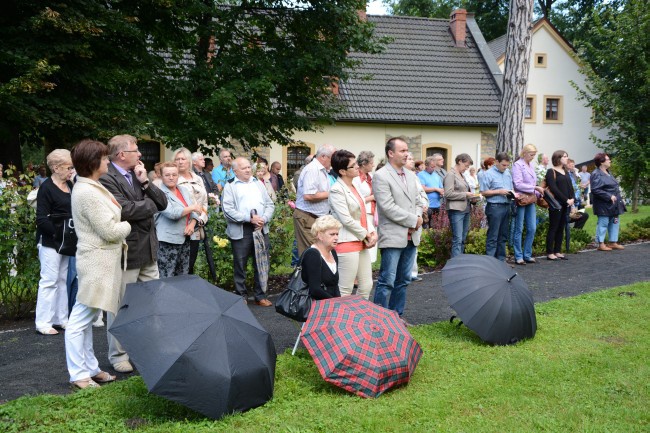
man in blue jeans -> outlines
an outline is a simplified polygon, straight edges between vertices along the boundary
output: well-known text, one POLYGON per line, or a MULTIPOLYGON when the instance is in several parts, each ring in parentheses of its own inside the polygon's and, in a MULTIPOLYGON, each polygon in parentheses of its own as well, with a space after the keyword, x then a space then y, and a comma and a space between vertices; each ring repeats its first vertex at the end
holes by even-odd
POLYGON ((417 247, 420 241, 422 221, 423 203, 419 193, 419 181, 416 175, 405 167, 409 154, 407 142, 399 138, 393 138, 387 141, 385 149, 388 163, 374 174, 373 181, 373 190, 377 204, 379 235, 378 246, 381 251, 381 267, 374 298, 374 303, 395 311, 401 316, 404 311, 406 296, 406 289, 411 280, 411 272, 417 247))
POLYGON ((510 219, 512 202, 514 199, 514 190, 511 173, 508 168, 510 164, 510 157, 504 152, 496 154, 496 162, 490 169, 485 172, 481 186, 481 194, 487 199, 487 203, 485 213, 487 218, 488 224, 486 247, 486 255, 494 257, 504 262, 506 258, 506 244, 510 219))

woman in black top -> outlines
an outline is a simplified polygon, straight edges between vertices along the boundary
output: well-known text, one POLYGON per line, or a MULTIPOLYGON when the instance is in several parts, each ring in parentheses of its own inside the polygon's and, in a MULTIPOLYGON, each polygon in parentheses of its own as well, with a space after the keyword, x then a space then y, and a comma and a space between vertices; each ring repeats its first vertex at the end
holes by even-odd
POLYGON ((302 278, 304 282, 308 284, 310 296, 315 300, 319 300, 340 297, 340 293, 338 285, 339 280, 338 263, 338 258, 334 249, 338 241, 338 235, 341 223, 331 216, 327 215, 318 218, 313 224, 311 230, 312 234, 316 239, 314 244, 302 254, 302 278))
POLYGON ((560 254, 564 231, 567 219, 567 215, 568 210, 574 203, 574 192, 571 179, 565 169, 568 159, 568 154, 562 150, 558 150, 553 153, 552 158, 553 167, 548 170, 545 177, 546 183, 550 190, 562 207, 558 210, 549 209, 549 227, 546 240, 547 260, 568 260, 564 255, 560 254))
POLYGON ((71 217, 71 193, 73 168, 69 150, 63 149, 56 149, 47 156, 47 164, 53 174, 42 183, 38 191, 36 217, 38 242, 39 246, 39 259, 41 263, 40 277, 35 315, 36 331, 44 335, 54 335, 59 333, 52 327, 56 325, 65 328, 68 321, 68 303, 66 282, 69 261, 69 257, 58 253, 58 249, 61 245, 64 220, 71 217))

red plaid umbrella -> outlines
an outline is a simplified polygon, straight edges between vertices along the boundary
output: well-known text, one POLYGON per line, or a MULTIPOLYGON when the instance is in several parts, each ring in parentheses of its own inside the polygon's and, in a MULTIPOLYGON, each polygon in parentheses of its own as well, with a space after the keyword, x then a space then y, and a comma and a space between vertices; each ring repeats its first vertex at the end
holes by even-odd
POLYGON ((389 310, 372 303, 359 296, 350 296, 314 302, 308 319, 303 329, 302 340, 315 362, 321 375, 325 380, 362 397, 377 397, 389 388, 408 382, 414 371, 422 354, 420 346, 412 337, 395 311, 389 310))

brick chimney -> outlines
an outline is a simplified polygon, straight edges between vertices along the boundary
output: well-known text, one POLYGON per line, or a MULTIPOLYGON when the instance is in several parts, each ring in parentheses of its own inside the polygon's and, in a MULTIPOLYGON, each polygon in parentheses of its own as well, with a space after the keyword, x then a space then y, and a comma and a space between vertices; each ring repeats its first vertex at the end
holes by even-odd
POLYGON ((456 47, 466 48, 466 27, 467 11, 464 9, 455 9, 450 15, 450 28, 456 47))

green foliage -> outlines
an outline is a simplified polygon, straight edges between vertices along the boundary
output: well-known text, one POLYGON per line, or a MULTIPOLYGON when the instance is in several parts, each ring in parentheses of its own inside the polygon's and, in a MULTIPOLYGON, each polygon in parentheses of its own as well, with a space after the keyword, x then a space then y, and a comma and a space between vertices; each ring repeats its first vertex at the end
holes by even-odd
POLYGON ((340 107, 330 88, 334 81, 349 79, 354 73, 355 61, 348 56, 348 52, 377 53, 382 47, 373 37, 372 24, 360 19, 357 11, 366 5, 360 0, 310 0, 293 3, 291 8, 282 0, 263 0, 252 2, 189 0, 180 2, 127 0, 98 2, 87 0, 6 0, 0 21, 0 161, 4 160, 2 150, 10 145, 17 147, 26 137, 36 142, 42 138, 47 151, 68 145, 83 137, 107 138, 117 133, 127 132, 160 141, 171 147, 183 145, 195 150, 199 139, 205 140, 204 149, 231 144, 231 139, 237 140, 248 149, 275 141, 286 144, 294 130, 314 130, 318 122, 330 122, 340 107))
POLYGON ((622 228, 619 233, 619 241, 624 242, 639 240, 650 240, 650 217, 643 219, 635 220, 630 223, 626 226, 622 228))
POLYGON ((467 328, 444 322, 410 328, 410 332, 423 349, 423 355, 408 385, 390 391, 375 399, 365 399, 354 396, 323 381, 306 350, 300 349, 295 356, 285 353, 278 356, 273 399, 261 407, 215 420, 205 418, 181 406, 149 393, 141 377, 133 377, 94 389, 63 396, 47 395, 20 398, 0 405, 0 430, 7 432, 163 432, 167 433, 206 432, 414 432, 642 432, 647 430, 649 397, 647 379, 650 374, 649 356, 650 284, 646 282, 536 305, 538 329, 535 338, 510 346, 492 346, 484 344, 467 328))
POLYGON ((487 233, 487 229, 483 228, 469 230, 465 246, 465 254, 476 254, 481 255, 485 254, 486 248, 487 233))
MULTIPOLYGON (((20 175, 19 180, 25 182, 27 186, 20 186, 15 179, 8 180, 5 188, 0 190, 0 317, 19 318, 32 311, 35 305, 40 273, 40 264, 37 251, 35 231, 36 226, 35 217, 35 211, 27 202, 27 195, 31 189, 32 178, 27 175, 20 175)), ((13 176, 15 168, 11 167, 4 172, 8 176, 13 176)))
POLYGON ((650 130, 647 115, 650 109, 650 49, 650 4, 645 0, 630 0, 620 5, 607 3, 590 15, 592 25, 583 41, 578 44, 578 50, 582 63, 581 71, 586 77, 585 89, 572 83, 580 98, 594 110, 594 120, 607 129, 608 135, 606 139, 593 138, 597 145, 614 156, 615 165, 612 170, 620 179, 621 186, 632 193, 633 210, 637 207, 640 185, 650 183, 650 147, 647 141, 650 130))

